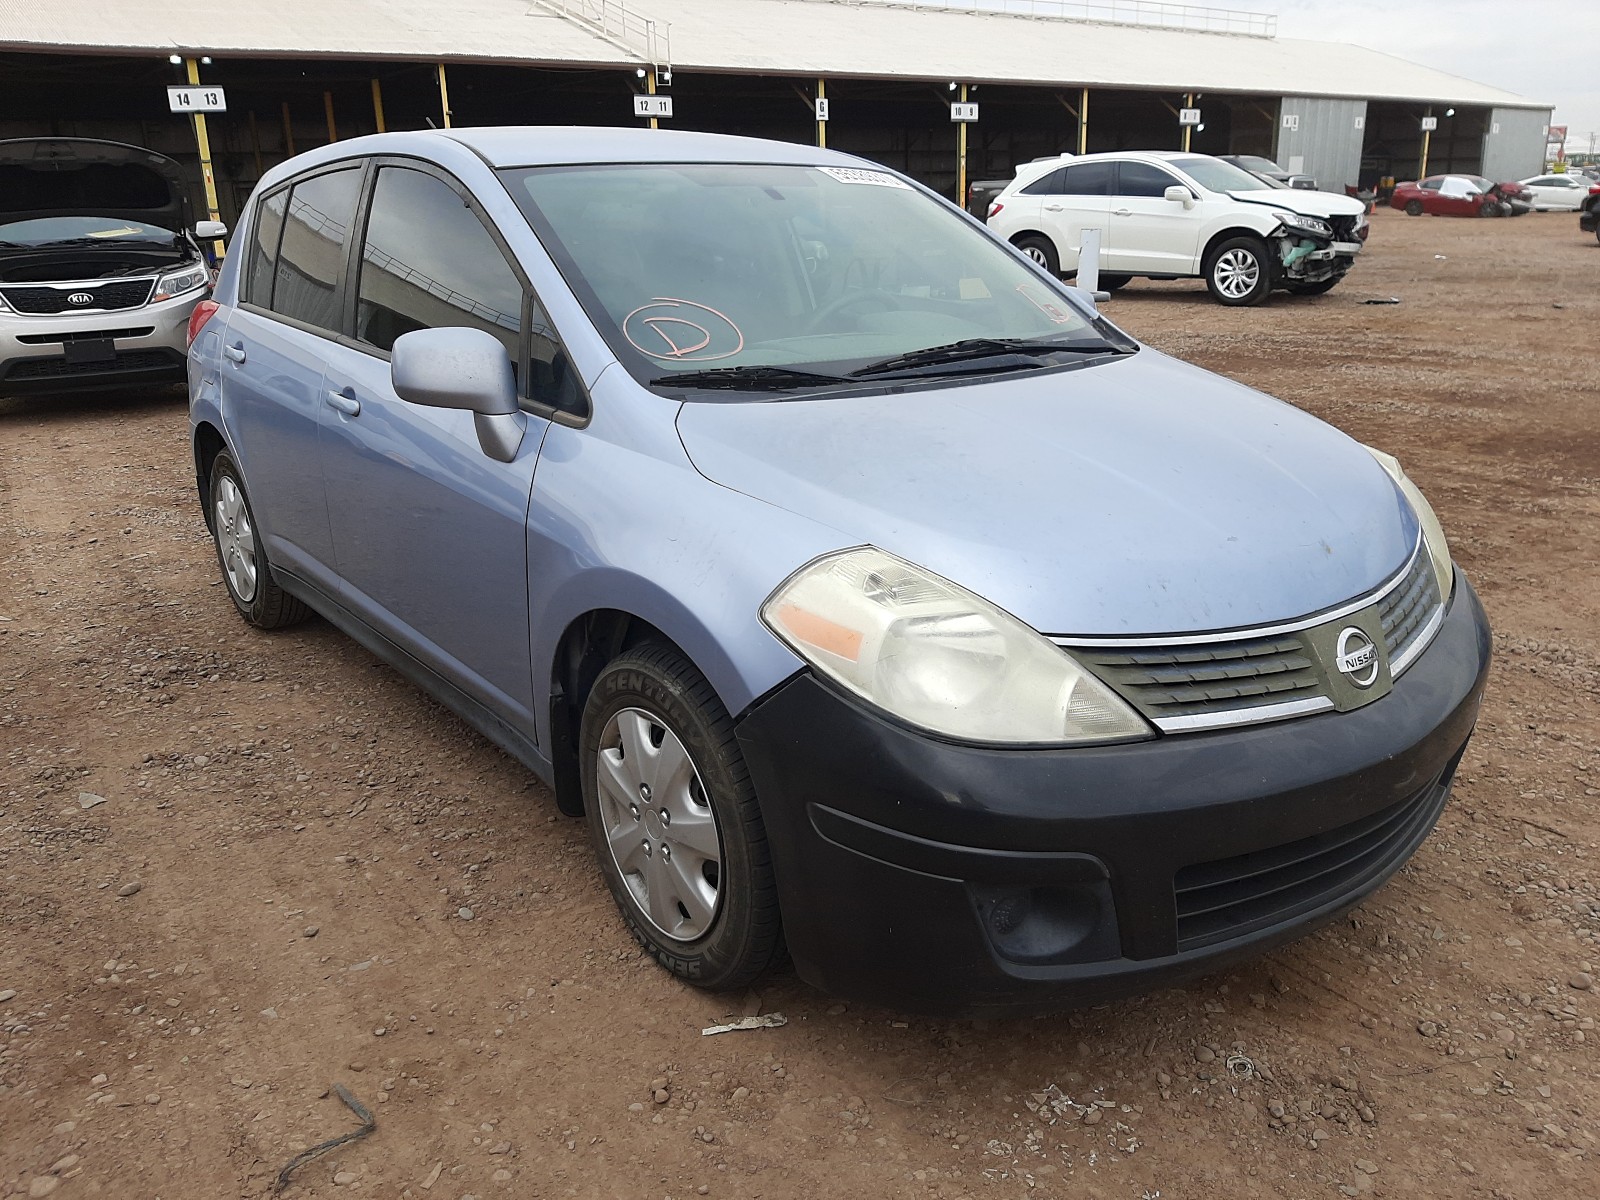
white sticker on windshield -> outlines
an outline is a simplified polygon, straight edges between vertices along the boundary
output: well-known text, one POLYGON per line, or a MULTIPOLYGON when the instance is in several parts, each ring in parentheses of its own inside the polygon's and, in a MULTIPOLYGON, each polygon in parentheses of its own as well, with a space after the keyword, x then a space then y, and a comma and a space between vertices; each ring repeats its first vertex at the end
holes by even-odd
POLYGON ((896 188, 911 191, 910 185, 888 173, 884 172, 854 168, 820 167, 823 173, 842 183, 896 188))

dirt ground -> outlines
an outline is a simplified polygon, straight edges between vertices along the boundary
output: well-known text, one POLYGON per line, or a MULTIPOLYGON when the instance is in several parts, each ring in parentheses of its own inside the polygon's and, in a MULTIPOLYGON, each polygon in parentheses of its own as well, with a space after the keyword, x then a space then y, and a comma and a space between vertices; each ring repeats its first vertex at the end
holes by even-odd
POLYGON ((1497 657, 1485 709, 1441 825, 1406 870, 1347 920, 1235 972, 1110 1006, 1024 1022, 937 1022, 833 1001, 783 973, 744 997, 713 998, 680 985, 640 957, 612 908, 579 822, 556 817, 550 796, 510 760, 325 624, 259 635, 232 613, 196 508, 183 401, 175 396, 0 400, 0 1196, 264 1197, 295 1153, 360 1124, 329 1086, 340 1082, 376 1116, 376 1131, 299 1169, 285 1195, 409 1197, 1023 1197, 1571 1197, 1600 1195, 1600 1000, 1590 978, 1600 966, 1600 382, 1600 247, 1565 213, 1492 221, 1405 218, 1385 210, 1353 275, 1329 296, 1225 311, 1193 284, 1134 282, 1107 311, 1151 344, 1277 394, 1398 455, 1432 498, 1495 624, 1497 657), (786 1014, 786 1026, 704 1038, 703 1025, 754 1012, 786 1014))

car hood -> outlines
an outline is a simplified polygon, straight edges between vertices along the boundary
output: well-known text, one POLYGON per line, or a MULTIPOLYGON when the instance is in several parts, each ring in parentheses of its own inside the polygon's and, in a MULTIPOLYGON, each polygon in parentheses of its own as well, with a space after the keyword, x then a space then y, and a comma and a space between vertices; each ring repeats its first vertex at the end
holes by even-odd
POLYGON ((121 143, 74 138, 0 139, 0 221, 17 221, 56 216, 91 216, 140 221, 177 232, 189 228, 189 198, 182 168, 175 161, 153 151, 121 143))
POLYGON ((1360 215, 1366 211, 1365 203, 1355 198, 1330 192, 1299 189, 1274 189, 1267 191, 1244 191, 1228 193, 1232 199, 1245 203, 1258 204, 1314 217, 1351 216, 1360 215))
POLYGON ((1375 588, 1406 563, 1419 535, 1416 519, 1387 474, 1360 444, 1296 408, 1146 348, 1136 354, 1070 370, 896 394, 741 403, 684 403, 676 424, 695 468, 714 482, 834 528, 841 547, 871 543, 969 588, 1043 632, 1060 635, 1172 634, 1256 626, 1320 612, 1375 588))

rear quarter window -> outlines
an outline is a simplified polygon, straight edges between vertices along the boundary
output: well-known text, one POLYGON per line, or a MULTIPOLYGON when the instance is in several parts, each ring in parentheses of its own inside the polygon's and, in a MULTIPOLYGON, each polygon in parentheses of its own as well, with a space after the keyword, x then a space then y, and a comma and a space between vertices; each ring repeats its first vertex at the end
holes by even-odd
POLYGON ((275 274, 281 236, 289 193, 286 188, 265 198, 258 203, 253 224, 244 293, 244 301, 266 308, 271 308, 273 278, 275 274))

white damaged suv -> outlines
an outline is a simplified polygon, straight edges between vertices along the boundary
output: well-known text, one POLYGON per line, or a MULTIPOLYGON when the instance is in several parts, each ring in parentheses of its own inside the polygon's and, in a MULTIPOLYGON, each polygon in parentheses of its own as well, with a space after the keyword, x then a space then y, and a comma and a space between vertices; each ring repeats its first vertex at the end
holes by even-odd
POLYGON ((1059 156, 1026 164, 989 206, 988 225, 1052 273, 1075 273, 1084 231, 1099 230, 1101 249, 1099 287, 1112 291, 1138 276, 1156 279, 1203 278, 1217 302, 1235 307, 1263 303, 1274 288, 1314 296, 1330 290, 1351 267, 1367 235, 1365 205, 1358 199, 1326 192, 1291 189, 1207 155, 1152 151, 1059 156))

